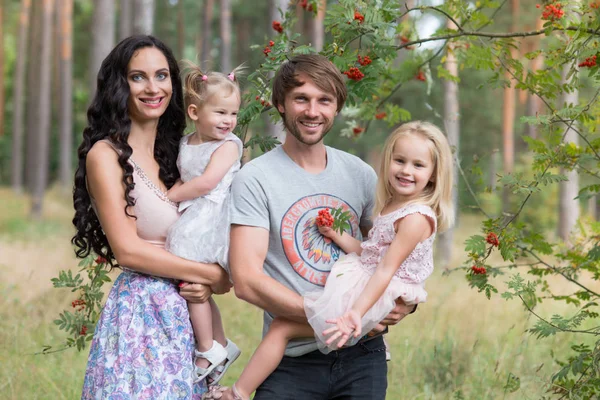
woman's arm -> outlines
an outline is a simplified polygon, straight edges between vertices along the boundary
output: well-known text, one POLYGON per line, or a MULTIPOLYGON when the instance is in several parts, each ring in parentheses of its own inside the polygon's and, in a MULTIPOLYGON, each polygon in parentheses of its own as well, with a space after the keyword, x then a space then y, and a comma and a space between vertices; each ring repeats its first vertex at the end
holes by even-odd
POLYGON ((355 238, 346 232, 345 231, 341 234, 330 227, 323 226, 319 226, 318 228, 321 234, 326 237, 330 239, 341 248, 346 254, 355 253, 359 255, 362 253, 361 241, 355 238))
POLYGON ((227 274, 216 264, 206 264, 189 261, 171 254, 165 250, 149 243, 139 237, 137 233, 135 218, 127 216, 124 211, 126 203, 124 196, 125 188, 122 182, 123 171, 118 162, 117 153, 107 144, 99 141, 88 153, 86 163, 88 189, 91 196, 95 199, 99 220, 118 263, 123 266, 147 274, 208 285, 216 292, 224 292, 230 289, 227 274))
POLYGON ((178 202, 195 199, 208 193, 216 187, 226 174, 234 163, 239 159, 239 149, 237 144, 232 141, 227 141, 214 151, 208 164, 203 174, 192 179, 180 185, 176 185, 169 190, 167 194, 168 198, 174 202, 178 202))

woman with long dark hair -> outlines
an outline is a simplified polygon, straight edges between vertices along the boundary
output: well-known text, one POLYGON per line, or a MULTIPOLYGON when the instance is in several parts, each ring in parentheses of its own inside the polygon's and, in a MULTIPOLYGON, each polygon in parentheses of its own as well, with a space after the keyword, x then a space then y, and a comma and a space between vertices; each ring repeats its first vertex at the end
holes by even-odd
POLYGON ((120 42, 103 61, 97 78, 97 91, 87 113, 88 121, 78 153, 79 163, 75 177, 74 198, 76 235, 71 239, 80 258, 93 252, 105 258, 112 267, 120 266, 123 270, 115 282, 98 322, 91 347, 81 399, 169 398, 198 399, 205 389, 204 381, 193 385, 193 363, 194 339, 185 298, 189 301, 206 301, 211 294, 228 292, 230 285, 226 273, 218 265, 193 262, 170 254, 163 247, 168 228, 179 216, 176 205, 167 198, 166 193, 179 177, 176 165, 179 142, 185 126, 182 90, 177 63, 168 47, 152 36, 133 36, 120 42), (178 291, 176 280, 196 283, 185 286, 178 291))

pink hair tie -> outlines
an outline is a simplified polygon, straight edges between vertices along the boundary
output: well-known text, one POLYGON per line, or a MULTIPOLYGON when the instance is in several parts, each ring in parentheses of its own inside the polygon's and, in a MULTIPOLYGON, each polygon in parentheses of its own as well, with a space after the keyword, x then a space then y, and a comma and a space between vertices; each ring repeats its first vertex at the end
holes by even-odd
POLYGON ((201 81, 207 81, 208 77, 207 75, 202 75, 201 79, 203 80, 201 81))
POLYGON ((232 81, 234 81, 235 80, 234 73, 232 72, 226 76, 232 81))

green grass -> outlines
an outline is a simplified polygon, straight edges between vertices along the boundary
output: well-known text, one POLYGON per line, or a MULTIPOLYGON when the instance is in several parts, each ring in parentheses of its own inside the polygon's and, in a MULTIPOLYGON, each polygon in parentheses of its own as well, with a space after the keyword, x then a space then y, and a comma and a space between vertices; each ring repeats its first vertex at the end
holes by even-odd
MULTIPOLYGON (((549 376, 559 368, 551 356, 551 351, 563 358, 570 345, 570 335, 539 340, 525 332, 534 322, 518 303, 504 301, 497 296, 491 300, 469 288, 460 272, 444 276, 437 270, 427 282, 429 300, 386 335, 392 350, 392 361, 388 363, 389 399, 536 399, 547 395, 549 376), (510 373, 519 377, 520 387, 514 394, 504 389, 510 373)), ((5 189, 0 189, 0 278, 0 399, 76 399, 80 397, 88 349, 82 353, 72 349, 48 355, 34 355, 45 345, 58 345, 64 341, 64 334, 51 322, 73 299, 69 291, 53 289, 49 280, 61 269, 74 268, 77 264, 69 243, 71 233, 69 200, 55 193, 48 198, 48 211, 42 220, 32 223, 27 220, 27 203, 25 198, 15 196, 5 189)), ((260 310, 228 294, 217 298, 228 334, 244 352, 224 379, 224 384, 231 384, 240 373, 261 338, 262 318, 260 310)), ((460 243, 478 227, 475 217, 464 216, 457 237, 454 264, 463 259, 460 243)), ((538 311, 547 316, 565 310, 564 306, 545 304, 538 311)))

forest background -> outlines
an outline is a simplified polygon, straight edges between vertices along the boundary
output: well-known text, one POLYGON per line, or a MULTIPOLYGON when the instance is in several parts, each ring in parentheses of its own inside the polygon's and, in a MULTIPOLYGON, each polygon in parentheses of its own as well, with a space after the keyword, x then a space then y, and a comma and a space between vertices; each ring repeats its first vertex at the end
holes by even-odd
MULTIPOLYGON (((402 121, 420 119, 442 126, 455 150, 458 226, 438 240, 436 271, 428 283, 429 301, 388 335, 393 357, 389 365, 390 399, 594 398, 600 394, 599 300, 600 225, 596 222, 598 211, 600 145, 597 130, 599 80, 596 58, 600 28, 598 1, 407 1, 275 1, 247 2, 231 0, 0 0, 1 41, 0 64, 0 299, 0 393, 7 398, 78 398, 88 351, 62 350, 63 345, 82 348, 91 336, 105 286, 93 284, 86 276, 114 279, 115 271, 107 276, 93 254, 79 266, 68 240, 72 236, 70 194, 76 157, 98 66, 119 38, 135 33, 152 33, 167 43, 179 58, 200 62, 204 67, 227 72, 243 62, 247 69, 239 133, 247 142, 246 160, 259 155, 284 136, 269 102, 269 80, 277 66, 291 54, 318 51, 330 58, 348 78, 349 101, 325 143, 349 151, 375 165, 385 136, 402 121), (71 307, 73 300, 86 300, 85 310, 71 307)), ((261 312, 230 295, 218 297, 231 337, 241 344, 245 354, 225 382, 231 383, 259 341, 261 312)))

